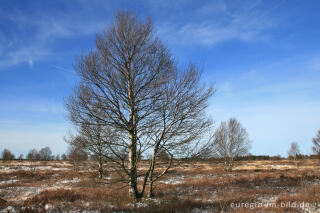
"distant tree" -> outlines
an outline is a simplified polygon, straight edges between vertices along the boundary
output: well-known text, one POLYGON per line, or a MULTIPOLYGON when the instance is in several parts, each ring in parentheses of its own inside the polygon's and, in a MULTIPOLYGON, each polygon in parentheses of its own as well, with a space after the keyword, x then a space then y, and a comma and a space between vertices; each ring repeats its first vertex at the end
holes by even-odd
POLYGON ((65 161, 69 159, 68 158, 66 154, 62 154, 61 156, 61 160, 65 161))
POLYGON ((2 160, 6 160, 4 161, 9 160, 14 160, 15 159, 15 155, 11 153, 11 151, 7 149, 4 149, 1 156, 2 156, 2 160))
POLYGON ((78 170, 78 167, 80 162, 88 159, 88 155, 84 150, 82 146, 83 141, 82 143, 83 138, 76 136, 77 137, 72 137, 69 140, 65 139, 69 144, 68 151, 68 160, 72 162, 74 169, 74 170, 78 170))
POLYGON ((55 158, 55 160, 59 161, 60 159, 60 155, 58 153, 55 158))
POLYGON ((78 134, 81 136, 75 139, 77 140, 71 139, 72 143, 78 143, 77 146, 79 146, 87 153, 92 157, 91 159, 95 160, 98 165, 98 175, 100 179, 103 177, 103 166, 106 160, 108 155, 113 155, 109 149, 109 143, 115 143, 117 139, 116 135, 109 127, 104 127, 100 124, 98 120, 91 117, 87 122, 91 124, 82 124, 78 129, 78 134))
POLYGON ((35 149, 31 149, 28 153, 26 158, 29 160, 40 160, 40 156, 37 150, 35 149))
POLYGON ((215 132, 213 138, 213 149, 214 155, 217 155, 217 157, 222 157, 224 160, 224 166, 226 170, 228 166, 228 156, 229 158, 228 151, 229 147, 228 134, 228 130, 226 122, 222 122, 218 128, 215 132))
POLYGON ((281 160, 282 159, 281 155, 277 154, 279 155, 273 156, 272 155, 271 160, 281 160))
POLYGON ((161 150, 160 152, 159 150, 159 153, 157 157, 160 161, 166 161, 170 160, 171 157, 170 156, 165 150, 161 150))
POLYGON ((318 157, 320 160, 320 130, 318 130, 316 137, 315 136, 312 140, 313 145, 312 148, 313 151, 318 157))
POLYGON ((290 150, 289 148, 288 154, 289 158, 294 158, 292 159, 297 160, 298 155, 300 154, 300 150, 298 144, 296 142, 292 142, 290 145, 290 150))
POLYGON ((52 152, 51 150, 48 146, 43 148, 39 151, 40 159, 41 160, 47 161, 52 159, 52 152))
POLYGON ((242 127, 241 123, 234 118, 230 118, 228 122, 222 122, 214 134, 213 139, 213 154, 224 159, 225 169, 232 170, 235 157, 245 156, 249 154, 249 150, 251 147, 251 142, 249 139, 246 129, 242 127))
POLYGON ((16 159, 20 160, 23 160, 24 158, 23 154, 20 154, 18 158, 16 159))

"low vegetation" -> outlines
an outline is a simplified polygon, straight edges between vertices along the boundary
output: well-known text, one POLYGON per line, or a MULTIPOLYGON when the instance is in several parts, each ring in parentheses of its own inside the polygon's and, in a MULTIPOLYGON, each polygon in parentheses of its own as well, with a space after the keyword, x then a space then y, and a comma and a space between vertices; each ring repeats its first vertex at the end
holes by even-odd
MULTIPOLYGON (((314 159, 301 160, 299 167, 295 162, 288 160, 275 160, 237 161, 232 171, 224 169, 224 163, 208 161, 192 162, 174 161, 172 168, 167 175, 160 179, 154 187, 155 198, 142 198, 136 201, 129 196, 127 183, 119 181, 119 171, 108 169, 108 162, 105 166, 106 175, 102 179, 97 176, 97 172, 94 168, 95 161, 82 161, 79 165, 79 169, 75 171, 72 164, 67 161, 0 161, 0 197, 7 201, 1 208, 23 212, 63 211, 72 212, 86 211, 113 212, 199 212, 203 211, 210 212, 250 212, 254 211, 281 212, 287 211, 291 212, 316 211, 320 202, 320 174, 318 161, 314 159)), ((137 179, 142 182, 142 177, 137 179)))

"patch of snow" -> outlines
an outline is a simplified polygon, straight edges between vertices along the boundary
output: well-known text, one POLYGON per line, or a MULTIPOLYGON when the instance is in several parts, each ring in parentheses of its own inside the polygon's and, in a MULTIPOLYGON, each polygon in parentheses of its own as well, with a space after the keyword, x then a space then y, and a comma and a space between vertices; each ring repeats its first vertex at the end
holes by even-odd
POLYGON ((152 202, 158 204, 162 203, 161 202, 161 199, 157 198, 145 198, 145 201, 152 202))
POLYGON ((17 187, 8 187, 5 189, 2 190, 8 195, 6 197, 8 201, 11 200, 15 201, 16 200, 25 200, 31 197, 32 196, 39 194, 41 191, 42 190, 38 187, 26 187, 21 186, 17 187), (11 196, 8 196, 9 195, 11 196))
POLYGON ((159 181, 160 183, 169 184, 179 184, 184 182, 181 180, 183 178, 169 178, 169 179, 161 181, 159 181))
POLYGON ((0 180, 0 185, 9 184, 17 182, 19 180, 14 179, 13 180, 1 181, 0 180))
POLYGON ((38 166, 37 169, 42 170, 51 170, 52 168, 52 166, 38 166))
POLYGON ((21 195, 20 198, 22 200, 26 200, 30 198, 32 196, 34 196, 38 194, 42 191, 40 188, 36 187, 30 187, 30 191, 28 191, 21 195))
POLYGON ((18 209, 12 206, 9 206, 5 209, 1 210, 1 213, 3 212, 4 213, 4 212, 9 213, 7 212, 12 213, 18 213, 19 212, 18 209))
POLYGON ((146 207, 149 205, 147 203, 139 202, 135 203, 128 203, 127 206, 134 207, 138 207, 138 208, 142 207, 146 207))
POLYGON ((203 209, 196 208, 192 210, 192 213, 208 213, 213 211, 210 211, 203 209))
POLYGON ((66 184, 70 184, 79 182, 79 178, 74 178, 70 180, 65 180, 59 181, 53 184, 53 186, 49 187, 48 186, 43 189, 44 190, 55 190, 61 188, 67 189, 71 189, 71 187, 70 186, 66 186, 66 184))
POLYGON ((46 212, 47 211, 53 209, 55 207, 51 204, 46 204, 45 207, 46 212))
POLYGON ((103 179, 110 180, 113 178, 110 176, 107 177, 103 177, 103 179))
POLYGON ((63 171, 68 170, 70 169, 68 168, 51 168, 53 169, 49 169, 55 171, 60 171, 65 170, 63 171))
MULTIPOLYGON (((44 170, 58 171, 62 171, 70 170, 70 168, 66 167, 61 167, 45 166, 41 166, 34 164, 25 164, 23 165, 4 166, 0 166, 0 172, 4 172, 8 173, 9 172, 13 172, 18 170, 29 171, 35 170, 39 170, 46 171, 44 170)), ((33 163, 37 163, 39 162, 35 162, 33 163)))
POLYGON ((74 183, 79 182, 79 178, 74 178, 71 180, 65 180, 58 182, 61 183, 65 184, 68 183, 74 183))

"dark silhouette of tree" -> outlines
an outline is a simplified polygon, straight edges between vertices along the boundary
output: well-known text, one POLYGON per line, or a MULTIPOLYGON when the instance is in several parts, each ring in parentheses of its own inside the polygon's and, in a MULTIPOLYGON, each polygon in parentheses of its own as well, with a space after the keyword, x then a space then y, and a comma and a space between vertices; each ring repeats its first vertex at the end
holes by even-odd
POLYGON ((40 159, 41 160, 47 161, 52 160, 52 152, 51 150, 48 146, 43 148, 39 151, 40 159))
POLYGON ((88 155, 87 154, 84 150, 81 144, 84 142, 80 141, 84 139, 82 138, 78 136, 79 137, 70 137, 70 139, 65 139, 69 144, 67 156, 68 156, 68 160, 72 162, 74 169, 74 170, 78 170, 78 167, 80 162, 88 159, 88 155))
POLYGON ((61 156, 61 160, 65 161, 69 159, 68 158, 66 154, 62 154, 61 156))
POLYGON ((30 160, 40 160, 40 156, 39 152, 35 149, 31 149, 28 153, 27 155, 27 159, 30 160))
POLYGON ((313 145, 312 148, 313 152, 319 157, 320 160, 320 130, 318 130, 316 137, 315 136, 312 140, 313 145))
POLYGON ((18 158, 16 159, 20 160, 23 160, 24 158, 23 154, 20 154, 18 158))
POLYGON ((59 154, 58 153, 55 157, 55 160, 59 161, 61 158, 59 154))
POLYGON ((4 149, 1 155, 3 161, 4 159, 5 161, 8 160, 14 160, 15 159, 15 155, 13 153, 12 154, 10 150, 6 149, 4 149))
POLYGON ((91 125, 82 124, 80 128, 78 128, 78 133, 81 137, 81 140, 77 140, 79 146, 81 146, 83 150, 84 150, 90 155, 91 155, 93 160, 97 161, 98 165, 98 174, 100 179, 102 179, 104 171, 103 170, 103 166, 108 157, 108 156, 112 156, 112 153, 110 153, 109 146, 110 143, 115 143, 117 139, 113 131, 110 130, 110 128, 104 127, 96 120, 95 119, 91 119, 90 121, 91 125))

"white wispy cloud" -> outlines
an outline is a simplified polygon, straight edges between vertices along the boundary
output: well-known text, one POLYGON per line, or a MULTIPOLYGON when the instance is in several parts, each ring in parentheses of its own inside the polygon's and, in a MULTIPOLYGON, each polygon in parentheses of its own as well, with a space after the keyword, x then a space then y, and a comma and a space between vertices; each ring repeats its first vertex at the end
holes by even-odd
MULTIPOLYGON (((65 110, 63 104, 57 100, 45 99, 40 99, 28 97, 27 99, 22 97, 19 99, 15 99, 6 97, 2 97, 2 103, 0 106, 0 111, 2 114, 10 112, 13 115, 8 115, 4 117, 8 116, 14 116, 14 113, 18 113, 30 116, 42 114, 41 113, 48 115, 62 116, 65 112, 65 110)), ((3 118, 4 116, 3 114, 2 116, 3 118)))
POLYGON ((97 33, 103 29, 104 27, 105 20, 98 21, 91 19, 89 20, 79 16, 73 10, 71 13, 65 14, 58 13, 53 16, 43 13, 28 14, 20 12, 14 12, 10 13, 2 10, 2 19, 11 23, 11 25, 16 27, 17 34, 14 36, 6 36, 0 33, 0 67, 7 67, 22 63, 28 64, 31 66, 36 62, 55 54, 51 45, 56 39, 64 39, 76 36, 91 35, 97 33), (31 28, 32 33, 29 32, 31 28))
POLYGON ((74 70, 59 66, 55 65, 51 66, 57 70, 61 71, 65 73, 72 74, 74 75, 75 74, 74 70))
MULTIPOLYGON (((222 2, 206 5, 197 10, 199 16, 208 15, 200 19, 195 17, 195 21, 190 21, 181 25, 165 22, 161 23, 157 29, 160 35, 164 40, 174 44, 184 44, 188 45, 193 44, 212 45, 230 40, 239 40, 248 42, 266 40, 270 35, 266 32, 277 24, 275 18, 271 16, 272 11, 280 5, 276 6, 267 11, 260 11, 258 1, 256 1, 249 4, 239 4, 239 8, 230 8, 226 3, 222 2)), ((193 16, 197 16, 197 12, 196 14, 193 16)))
POLYGON ((13 47, 7 47, 5 53, 3 53, 1 58, 0 61, 0 67, 7 67, 15 65, 21 63, 25 63, 31 66, 32 66, 35 61, 38 61, 50 55, 51 54, 49 48, 42 45, 38 43, 34 43, 26 46, 14 45, 11 46, 13 47))
POLYGON ((148 5, 148 7, 155 10, 164 9, 175 9, 184 7, 184 6, 189 4, 193 2, 194 4, 194 1, 190 0, 156 0, 158 1, 150 0, 142 0, 141 2, 148 5))

